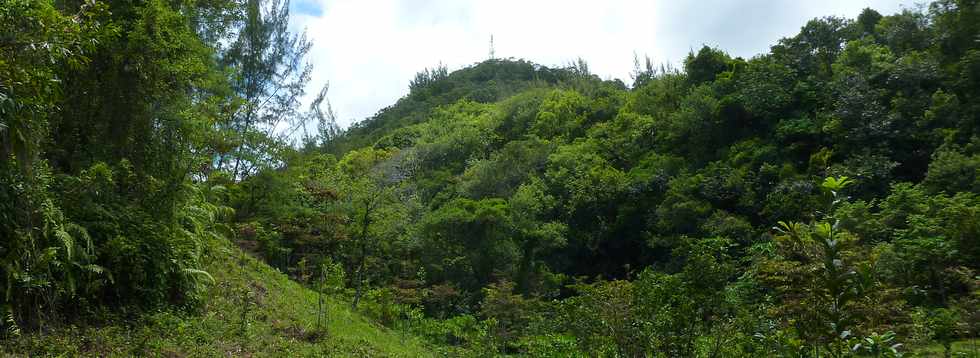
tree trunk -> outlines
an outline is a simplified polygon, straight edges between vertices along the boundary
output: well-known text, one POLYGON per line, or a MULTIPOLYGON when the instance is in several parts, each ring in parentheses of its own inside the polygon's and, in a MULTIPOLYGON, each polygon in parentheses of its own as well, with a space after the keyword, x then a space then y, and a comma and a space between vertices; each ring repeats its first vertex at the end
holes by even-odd
POLYGON ((359 245, 359 255, 357 265, 358 265, 355 271, 355 295, 352 304, 352 308, 356 309, 361 297, 363 293, 363 274, 366 258, 366 243, 369 225, 370 225, 370 214, 372 210, 370 203, 366 203, 364 213, 362 220, 361 232, 358 239, 359 245))
MULTIPOLYGON (((253 110, 249 108, 245 119, 244 128, 242 132, 241 143, 238 149, 238 154, 233 172, 232 182, 238 178, 240 164, 241 164, 243 153, 243 151, 247 143, 246 139, 251 125, 253 114, 253 110)), ((254 97, 253 95, 248 98, 254 97)))

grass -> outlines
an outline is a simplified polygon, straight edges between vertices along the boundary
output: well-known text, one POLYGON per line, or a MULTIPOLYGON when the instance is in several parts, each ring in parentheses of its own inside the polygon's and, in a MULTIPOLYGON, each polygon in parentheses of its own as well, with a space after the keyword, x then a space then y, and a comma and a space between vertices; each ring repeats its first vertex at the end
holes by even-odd
MULTIPOLYGON (((959 357, 980 358, 980 339, 975 339, 973 340, 966 340, 954 342, 952 343, 951 357, 959 357)), ((913 350, 911 355, 915 357, 944 357, 944 347, 940 344, 936 343, 931 345, 919 348, 913 350)))
POLYGON ((350 310, 348 303, 332 298, 327 298, 325 329, 316 330, 317 294, 293 281, 283 274, 227 243, 223 243, 213 250, 205 268, 216 280, 207 290, 203 312, 196 314, 168 311, 146 314, 134 322, 113 322, 93 327, 68 326, 48 329, 44 334, 28 334, 0 344, 0 356, 81 356, 118 357, 141 356, 173 357, 254 356, 289 357, 320 356, 357 357, 423 357, 432 355, 418 338, 385 328, 350 310), (243 310, 247 317, 243 335, 243 310), (240 263, 244 256, 244 271, 240 263))

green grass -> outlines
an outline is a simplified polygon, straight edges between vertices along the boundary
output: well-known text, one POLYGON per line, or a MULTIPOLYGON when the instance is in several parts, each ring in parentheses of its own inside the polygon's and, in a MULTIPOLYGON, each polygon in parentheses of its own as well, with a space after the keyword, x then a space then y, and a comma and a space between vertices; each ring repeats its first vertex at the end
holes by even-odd
MULTIPOLYGON (((966 340, 954 342, 952 343, 951 357, 959 357, 980 358, 980 339, 975 339, 973 340, 966 340)), ((918 357, 944 357, 944 349, 942 345, 937 343, 924 347, 913 349, 911 356, 918 357)))
POLYGON ((215 283, 208 288, 203 312, 196 314, 167 311, 144 315, 137 321, 109 323, 94 327, 67 326, 58 328, 48 328, 44 334, 32 333, 0 344, 0 356, 155 356, 164 357, 259 356, 286 357, 309 356, 372 357, 423 357, 432 355, 418 338, 385 328, 350 310, 348 303, 332 298, 327 299, 325 329, 316 330, 317 294, 251 256, 245 255, 245 268, 240 267, 241 251, 228 243, 223 243, 213 250, 205 268, 215 279, 215 283), (243 298, 248 295, 246 334, 242 334, 243 298))

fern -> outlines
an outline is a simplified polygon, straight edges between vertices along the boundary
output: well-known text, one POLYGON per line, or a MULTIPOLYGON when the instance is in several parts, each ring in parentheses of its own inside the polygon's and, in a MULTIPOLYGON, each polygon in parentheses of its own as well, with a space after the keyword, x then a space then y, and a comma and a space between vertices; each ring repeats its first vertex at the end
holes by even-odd
POLYGON ((20 328, 15 319, 13 312, 9 306, 3 306, 1 311, 3 314, 3 319, 0 325, 3 329, 5 339, 6 338, 15 338, 20 336, 21 332, 20 328))
POLYGON ((183 273, 192 277, 204 277, 212 284, 216 283, 216 281, 212 275, 204 270, 186 268, 182 270, 183 273))
POLYGON ((73 260, 73 255, 74 241, 70 234, 65 231, 61 229, 54 230, 54 236, 59 239, 60 242, 65 253, 65 258, 69 261, 73 260))

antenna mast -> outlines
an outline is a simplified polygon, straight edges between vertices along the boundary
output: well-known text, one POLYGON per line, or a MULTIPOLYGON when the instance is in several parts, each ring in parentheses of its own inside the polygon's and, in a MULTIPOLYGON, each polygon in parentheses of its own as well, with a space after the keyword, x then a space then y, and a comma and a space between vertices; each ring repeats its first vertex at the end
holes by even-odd
POLYGON ((493 34, 491 34, 490 39, 489 58, 490 59, 492 60, 495 59, 495 55, 494 40, 493 34))

